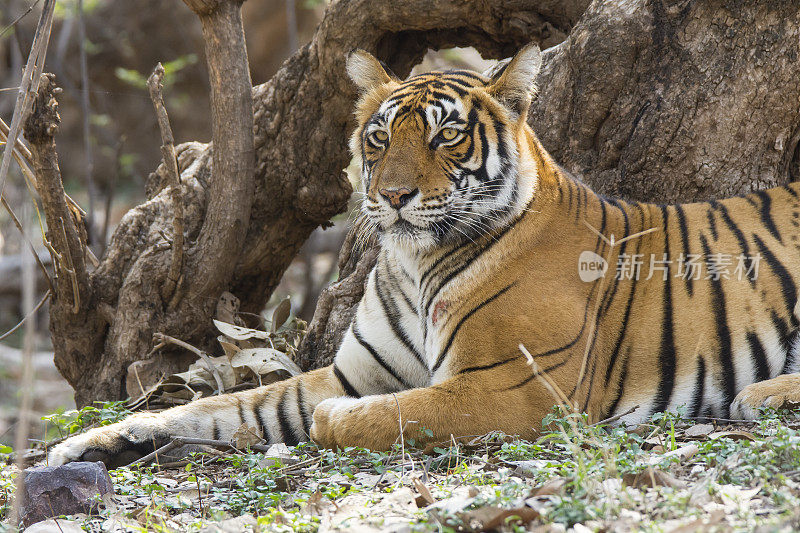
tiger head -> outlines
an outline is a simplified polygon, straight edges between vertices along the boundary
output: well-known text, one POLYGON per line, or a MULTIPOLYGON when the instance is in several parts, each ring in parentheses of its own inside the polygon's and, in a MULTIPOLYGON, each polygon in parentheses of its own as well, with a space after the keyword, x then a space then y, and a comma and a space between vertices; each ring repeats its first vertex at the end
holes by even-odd
POLYGON ((455 243, 497 230, 518 216, 531 199, 536 181, 536 169, 524 155, 527 110, 534 92, 533 82, 541 64, 541 54, 537 45, 527 45, 512 59, 483 74, 466 71, 430 72, 401 81, 369 53, 359 50, 350 53, 346 71, 359 88, 361 96, 356 107, 357 127, 350 140, 351 153, 360 164, 365 193, 362 209, 368 228, 379 232, 394 244, 422 251, 447 243, 455 243))

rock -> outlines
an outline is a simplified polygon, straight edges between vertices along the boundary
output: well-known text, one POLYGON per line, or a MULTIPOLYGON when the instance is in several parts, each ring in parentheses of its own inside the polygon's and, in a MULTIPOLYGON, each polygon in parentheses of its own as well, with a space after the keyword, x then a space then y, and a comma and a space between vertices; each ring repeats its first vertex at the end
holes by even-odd
POLYGON ((75 462, 56 467, 47 466, 25 469, 25 490, 22 496, 21 507, 21 518, 25 526, 53 517, 81 513, 90 513, 96 509, 100 497, 113 493, 113 484, 103 462, 75 462))

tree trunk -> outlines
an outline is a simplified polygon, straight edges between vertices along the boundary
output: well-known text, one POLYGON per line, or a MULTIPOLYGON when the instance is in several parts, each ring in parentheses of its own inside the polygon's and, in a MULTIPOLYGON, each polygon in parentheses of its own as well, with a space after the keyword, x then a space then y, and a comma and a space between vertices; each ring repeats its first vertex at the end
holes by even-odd
MULTIPOLYGON (((800 53, 800 10, 796 2, 710 0, 701 2, 686 0, 647 0, 643 2, 595 1, 588 7, 565 41, 545 51, 544 67, 537 80, 539 95, 532 105, 529 123, 556 160, 601 193, 640 201, 673 202, 720 198, 800 179, 800 78, 796 75, 800 53)), ((363 292, 364 280, 375 259, 371 249, 358 258, 345 243, 339 263, 350 264, 340 281, 323 294, 299 356, 305 370, 330 363, 363 292)))
MULTIPOLYGON (((172 305, 161 294, 171 266, 172 197, 165 165, 152 174, 147 187, 148 201, 128 212, 117 228, 98 268, 91 272, 79 264, 77 289, 72 285, 69 265, 61 265, 57 294, 51 302, 51 329, 57 367, 75 390, 78 406, 97 400, 123 398, 127 366, 150 356, 154 333, 164 333, 208 349, 214 338, 211 320, 219 294, 228 289, 241 300, 243 311, 259 312, 299 248, 314 229, 345 209, 352 188, 341 170, 348 164, 347 144, 355 92, 344 72, 344 58, 349 51, 360 46, 385 60, 399 75, 406 75, 427 49, 473 44, 488 57, 505 57, 532 39, 550 45, 563 39, 589 1, 585 0, 558 1, 408 0, 341 0, 331 3, 311 43, 296 53, 268 83, 253 88, 255 172, 247 175, 246 166, 253 163, 240 129, 233 140, 225 137, 224 129, 248 119, 243 92, 235 90, 241 82, 241 63, 247 55, 227 47, 244 42, 230 24, 238 16, 239 2, 228 0, 185 0, 203 21, 212 86, 228 93, 212 100, 215 147, 193 142, 177 147, 186 246, 178 301, 172 305), (212 18, 221 10, 228 14, 228 26, 220 29, 212 18), (225 47, 215 56, 214 46, 225 47)), ((61 177, 51 147, 53 129, 48 129, 34 148, 56 182, 61 177)), ((84 258, 72 234, 79 233, 80 222, 67 229, 67 238, 53 241, 55 251, 64 257, 84 258)), ((188 364, 187 353, 156 353, 163 371, 173 371, 188 364)), ((51 198, 54 227, 47 223, 51 239, 64 216, 63 207, 51 198)), ((51 111, 41 106, 34 114, 51 111)))

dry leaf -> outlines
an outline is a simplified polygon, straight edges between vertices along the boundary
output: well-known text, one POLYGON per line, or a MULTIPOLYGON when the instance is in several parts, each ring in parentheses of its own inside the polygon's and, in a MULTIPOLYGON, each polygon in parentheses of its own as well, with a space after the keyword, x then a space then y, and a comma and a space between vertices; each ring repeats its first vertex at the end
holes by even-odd
POLYGON ((272 313, 271 329, 272 333, 276 333, 281 326, 288 320, 291 312, 291 305, 290 298, 288 297, 281 301, 272 313))
POLYGON ((526 525, 540 516, 538 512, 528 507, 522 507, 511 509, 506 509, 490 506, 459 513, 459 517, 468 527, 471 531, 494 531, 507 524, 526 525))
POLYGON ((216 319, 212 321, 219 331, 228 337, 235 340, 245 340, 253 338, 265 340, 269 337, 266 332, 249 328, 243 327, 220 321, 216 319))
POLYGON ((711 433, 708 438, 712 439, 727 438, 736 441, 740 440, 744 440, 755 441, 756 439, 755 435, 750 432, 741 430, 735 430, 731 431, 722 431, 711 433))
POLYGON ((412 479, 415 489, 419 492, 420 496, 416 498, 416 502, 417 506, 421 508, 431 504, 435 503, 435 499, 432 495, 428 487, 418 478, 414 477, 412 479))
POLYGON ((233 434, 231 441, 236 448, 242 449, 255 444, 261 444, 264 440, 261 431, 257 428, 243 423, 233 434))
POLYGON ((687 460, 694 456, 699 451, 699 447, 695 444, 689 444, 668 452, 661 455, 654 456, 649 459, 649 465, 655 465, 660 463, 667 458, 677 457, 682 461, 687 460))
POLYGON ((531 497, 536 497, 552 495, 558 495, 562 493, 568 481, 568 478, 558 477, 549 480, 537 488, 534 489, 531 497))
POLYGON ((328 499, 324 497, 320 491, 316 490, 308 499, 302 508, 301 513, 308 516, 319 516, 325 508, 331 505, 331 503, 328 499))
POLYGON ((270 446, 262 459, 258 463, 260 467, 272 467, 276 462, 282 465, 293 465, 300 461, 293 456, 285 443, 277 443, 270 446))
POLYGON ((236 325, 243 325, 242 320, 237 316, 240 306, 240 301, 236 296, 231 293, 226 291, 221 294, 218 300, 216 308, 215 317, 218 321, 236 325))
POLYGON ((224 335, 217 336, 217 338, 222 348, 229 360, 237 353, 243 349, 235 344, 228 341, 224 335))
POLYGON ((713 424, 697 424, 692 426, 685 430, 684 435, 687 437, 698 437, 707 436, 713 432, 714 428, 713 424))
POLYGON ((290 357, 280 351, 269 348, 253 348, 237 352, 230 360, 230 364, 237 372, 242 380, 252 379, 263 384, 267 384, 300 374, 302 371, 290 357))
POLYGON ((652 488, 664 486, 674 488, 684 488, 686 484, 675 478, 669 474, 661 470, 648 467, 647 469, 636 474, 625 474, 622 479, 624 484, 631 487, 640 489, 645 488, 652 488))

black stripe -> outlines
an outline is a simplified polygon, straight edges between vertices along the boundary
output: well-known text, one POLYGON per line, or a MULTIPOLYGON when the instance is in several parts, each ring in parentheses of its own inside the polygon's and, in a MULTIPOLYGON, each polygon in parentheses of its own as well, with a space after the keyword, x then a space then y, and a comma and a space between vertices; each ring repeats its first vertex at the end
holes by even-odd
POLYGON ((614 399, 602 419, 604 419, 614 415, 624 393, 625 381, 627 377, 630 355, 633 347, 629 346, 623 359, 623 364, 621 373, 616 386, 617 393, 614 399))
POLYGON ((800 197, 798 194, 798 192, 794 190, 790 184, 789 185, 785 185, 784 188, 792 197, 796 198, 796 199, 800 197))
MULTIPOLYGON (((415 315, 418 311, 416 305, 410 299, 406 293, 402 288, 400 280, 396 278, 390 269, 387 269, 387 273, 394 292, 398 293, 402 296, 403 300, 406 305, 415 315)), ((414 284, 413 279, 411 279, 409 275, 403 271, 404 275, 408 278, 411 283, 414 284)))
POLYGON ((427 371, 427 364, 418 349, 414 346, 406 333, 398 323, 401 314, 395 303, 391 301, 392 308, 390 310, 390 304, 382 290, 380 280, 378 276, 379 270, 377 270, 375 278, 375 289, 391 330, 395 336, 403 345, 417 360, 427 371))
POLYGON ((453 329, 444 348, 440 354, 431 370, 432 372, 436 372, 444 360, 453 342, 456 335, 465 321, 471 317, 475 313, 482 308, 492 302, 503 294, 516 284, 515 281, 482 302, 471 310, 461 318, 453 329))
POLYGON ((220 436, 220 431, 216 421, 213 417, 212 420, 212 436, 214 440, 220 440, 221 434, 220 436))
MULTIPOLYGON (((619 351, 625 335, 635 296, 638 286, 638 279, 632 279, 630 285, 630 290, 625 308, 625 312, 619 334, 606 371, 606 385, 608 384, 609 378, 612 370, 615 366, 619 351)), ((593 388, 593 383, 596 370, 597 360, 596 358, 592 364, 592 369, 587 392, 582 411, 586 412, 593 388)), ((596 326, 593 333, 593 337, 589 340, 589 348, 587 352, 590 355, 600 334, 600 316, 595 317, 595 321, 596 326)), ((573 389, 567 398, 572 398, 582 383, 578 382, 573 389)), ((636 248, 634 255, 639 253, 641 241, 637 241, 636 248)), ((644 215, 642 218, 644 223, 644 215)), ((582 379, 586 377, 585 374, 582 379)))
POLYGON ((704 399, 706 368, 704 358, 701 356, 698 357, 698 366, 691 408, 690 418, 697 418, 700 414, 704 399))
POLYGON ((718 240, 718 235, 714 211, 713 209, 708 209, 706 213, 708 218, 709 228, 714 241, 718 240))
MULTIPOLYGON (((664 283, 662 299, 662 313, 661 336, 659 348, 659 384, 652 412, 666 411, 674 389, 676 369, 676 353, 674 335, 674 312, 672 298, 671 275, 668 275, 664 283)), ((664 235, 664 246, 668 254, 670 249, 669 234, 666 230, 668 219, 667 208, 662 208, 665 228, 664 235)))
MULTIPOLYGON (((684 257, 687 261, 690 254, 690 250, 687 223, 683 207, 679 204, 674 205, 678 219, 684 257)), ((686 288, 689 296, 693 296, 693 283, 692 276, 685 276, 686 288)))
POLYGON ((238 411, 238 415, 240 419, 240 425, 243 425, 247 423, 247 421, 245 417, 244 408, 241 399, 237 396, 233 396, 237 404, 238 411))
MULTIPOLYGON (((709 279, 713 298, 711 302, 719 345, 719 357, 722 373, 723 387, 725 395, 723 405, 728 409, 736 394, 736 370, 733 360, 731 334, 728 324, 725 293, 722 288, 721 280, 709 279)), ((711 254, 705 237, 701 234, 700 239, 703 251, 706 256, 711 254)))
MULTIPOLYGON (((753 260, 750 257, 750 250, 749 245, 742 231, 731 218, 726 208, 722 203, 712 202, 712 206, 720 212, 723 221, 734 236, 739 244, 743 256, 745 256, 748 269, 752 267, 753 260)), ((755 286, 756 280, 749 276, 749 279, 751 286, 755 286)))
POLYGON ((747 340, 750 350, 753 363, 756 370, 756 381, 760 382, 765 380, 770 379, 771 375, 766 352, 758 336, 755 332, 747 332, 747 340))
MULTIPOLYGON (((492 249, 494 245, 501 241, 504 236, 513 228, 515 227, 518 221, 516 221, 502 229, 500 233, 495 236, 489 236, 489 241, 487 245, 483 247, 471 248, 472 254, 462 263, 456 268, 450 272, 438 283, 436 288, 431 294, 425 306, 424 314, 427 318, 431 306, 436 297, 446 284, 459 274, 468 268, 480 257, 485 253, 492 249)), ((428 291, 426 286, 425 292, 428 291)))
MULTIPOLYGON (((272 439, 266 423, 262 416, 261 409, 261 405, 255 405, 252 410, 262 436, 267 443, 270 444, 272 443, 272 439)), ((263 403, 263 395, 261 400, 263 403)))
POLYGON ((338 379, 344 390, 346 395, 352 397, 357 398, 361 398, 361 396, 358 392, 350 383, 335 363, 333 366, 333 372, 334 376, 338 379))
POLYGON ((771 214, 771 197, 766 191, 760 190, 754 193, 761 201, 759 212, 761 220, 764 225, 771 234, 778 242, 782 244, 782 238, 775 224, 771 214))
MULTIPOLYGON (((619 281, 615 275, 610 285, 603 296, 600 307, 599 318, 607 313, 616 295, 619 285, 619 281)), ((624 207, 619 200, 612 198, 605 198, 606 202, 619 210, 623 217, 624 223, 624 228, 622 238, 627 237, 631 230, 628 214, 624 207)), ((627 246, 630 241, 626 241, 620 245, 617 257, 627 252, 627 246)))
POLYGON ((784 302, 789 314, 793 316, 793 312, 797 296, 797 290, 792 277, 786 268, 775 256, 760 238, 754 233, 753 238, 761 254, 765 259, 772 272, 778 277, 782 290, 784 302))
POLYGON ((411 388, 409 384, 404 381, 378 353, 362 336, 359 332, 355 318, 352 325, 352 330, 355 338, 361 346, 365 348, 379 364, 382 367, 396 380, 402 384, 406 388, 411 388))
POLYGON ((479 371, 489 370, 500 366, 505 364, 516 360, 520 360, 520 357, 512 357, 501 361, 497 361, 493 363, 486 365, 477 366, 469 367, 459 370, 457 374, 462 374, 474 372, 479 371))
POLYGON ((290 387, 286 386, 277 407, 277 416, 279 424, 283 437, 283 442, 288 445, 293 446, 298 444, 299 440, 296 436, 289 419, 287 402, 287 398, 290 387))
POLYGON ((297 386, 297 399, 298 409, 303 427, 303 431, 306 437, 310 438, 310 428, 312 424, 311 418, 305 408, 304 388, 301 381, 298 381, 297 386))

